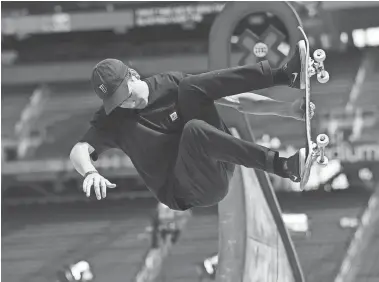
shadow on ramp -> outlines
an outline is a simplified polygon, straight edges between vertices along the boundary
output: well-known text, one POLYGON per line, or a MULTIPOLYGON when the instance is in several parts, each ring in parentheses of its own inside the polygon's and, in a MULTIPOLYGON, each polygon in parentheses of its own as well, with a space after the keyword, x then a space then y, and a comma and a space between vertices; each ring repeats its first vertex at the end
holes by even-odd
MULTIPOLYGON (((291 239, 283 221, 281 211, 274 192, 267 174, 262 171, 247 168, 242 166, 237 166, 233 177, 228 195, 219 205, 219 261, 217 277, 217 281, 222 282, 230 281, 263 282, 305 282, 291 239)), ((230 113, 222 116, 227 117, 234 117, 233 120, 224 119, 231 130, 234 136, 249 141, 254 141, 246 116, 241 115, 236 119, 236 113, 230 113)), ((224 109, 220 109, 221 114, 224 109)))

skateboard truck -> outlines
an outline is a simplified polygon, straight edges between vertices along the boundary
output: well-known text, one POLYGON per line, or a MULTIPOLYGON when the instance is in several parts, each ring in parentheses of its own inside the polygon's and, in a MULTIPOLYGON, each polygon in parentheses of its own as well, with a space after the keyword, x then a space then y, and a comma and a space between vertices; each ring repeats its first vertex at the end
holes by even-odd
POLYGON ((318 165, 322 166, 324 167, 328 165, 328 159, 325 155, 325 148, 329 143, 329 137, 325 134, 320 134, 317 136, 316 143, 310 140, 309 152, 307 156, 305 164, 305 168, 302 173, 301 176, 300 187, 303 191, 305 186, 308 181, 310 175, 310 171, 312 167, 314 162, 317 161, 318 165))
POLYGON ((316 141, 317 143, 317 150, 316 155, 318 156, 317 159, 317 163, 322 166, 327 166, 328 164, 328 159, 325 155, 325 148, 329 143, 329 137, 325 134, 319 134, 317 137, 316 141))
POLYGON ((317 49, 313 54, 313 60, 310 56, 309 61, 309 68, 308 72, 311 77, 317 73, 317 79, 319 83, 327 83, 329 80, 329 73, 325 70, 324 63, 323 63, 326 58, 326 54, 324 50, 320 49, 317 49))

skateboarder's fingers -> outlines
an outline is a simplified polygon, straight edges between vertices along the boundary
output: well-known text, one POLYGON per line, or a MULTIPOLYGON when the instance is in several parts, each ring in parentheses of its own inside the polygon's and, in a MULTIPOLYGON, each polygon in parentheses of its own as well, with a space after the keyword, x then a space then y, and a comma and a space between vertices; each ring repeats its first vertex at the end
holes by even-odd
POLYGON ((102 197, 103 198, 107 197, 106 196, 106 192, 107 186, 104 178, 101 178, 100 181, 100 186, 102 197))
POLYGON ((116 184, 109 182, 111 181, 105 180, 105 182, 107 186, 107 188, 115 188, 116 186, 116 184))
POLYGON ((90 178, 87 182, 84 189, 85 192, 87 197, 90 197, 91 192, 91 188, 93 184, 93 178, 90 178))
POLYGON ((310 101, 310 107, 312 111, 313 109, 313 112, 316 108, 315 104, 311 102, 310 101))
POLYGON ((96 177, 95 179, 94 177, 94 189, 97 199, 100 200, 101 198, 100 183, 100 177, 96 177))
POLYGON ((82 188, 84 193, 87 193, 87 186, 88 180, 86 177, 83 182, 82 188))

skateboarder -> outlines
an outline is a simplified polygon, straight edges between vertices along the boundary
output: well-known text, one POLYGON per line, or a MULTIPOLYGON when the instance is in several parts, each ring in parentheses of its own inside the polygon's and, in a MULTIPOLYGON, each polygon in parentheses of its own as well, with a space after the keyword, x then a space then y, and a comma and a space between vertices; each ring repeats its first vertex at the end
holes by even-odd
POLYGON ((119 148, 128 155, 139 174, 149 189, 160 202, 175 210, 185 210, 197 206, 211 206, 222 200, 228 192, 228 186, 236 164, 265 171, 299 182, 305 155, 303 149, 289 158, 283 158, 275 151, 265 147, 233 137, 216 110, 215 102, 227 105, 245 113, 275 115, 293 118, 302 120, 304 115, 304 100, 299 99, 292 103, 277 101, 249 92, 278 85, 285 85, 295 88, 300 88, 300 77, 304 75, 300 66, 301 61, 299 48, 297 45, 295 53, 286 65, 277 69, 272 69, 267 61, 251 65, 241 66, 194 75, 190 75, 180 72, 170 72, 158 74, 141 80, 137 72, 116 59, 107 59, 100 62, 93 69, 91 81, 94 91, 104 104, 95 114, 90 127, 79 142, 71 149, 70 158, 75 168, 83 177, 83 190, 89 198, 92 186, 98 199, 105 198, 107 188, 112 188, 116 186, 99 173, 91 161, 96 161, 99 155, 110 148, 119 148))

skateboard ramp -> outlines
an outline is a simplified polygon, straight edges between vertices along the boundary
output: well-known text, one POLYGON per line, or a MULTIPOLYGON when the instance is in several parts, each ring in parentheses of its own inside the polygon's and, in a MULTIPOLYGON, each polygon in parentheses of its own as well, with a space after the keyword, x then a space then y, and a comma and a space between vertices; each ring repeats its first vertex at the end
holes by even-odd
MULTIPOLYGON (((281 211, 267 175, 261 171, 238 166, 235 171, 228 195, 219 205, 219 262, 217 276, 217 282, 233 282, 237 281, 256 282, 303 282, 304 280, 293 245, 283 221, 281 211)), ((234 136, 253 142, 253 136, 246 118, 241 114, 237 119, 235 113, 223 113, 224 117, 234 136)), ((220 109, 221 114, 224 109, 220 109)))

